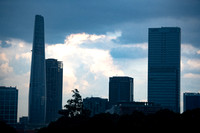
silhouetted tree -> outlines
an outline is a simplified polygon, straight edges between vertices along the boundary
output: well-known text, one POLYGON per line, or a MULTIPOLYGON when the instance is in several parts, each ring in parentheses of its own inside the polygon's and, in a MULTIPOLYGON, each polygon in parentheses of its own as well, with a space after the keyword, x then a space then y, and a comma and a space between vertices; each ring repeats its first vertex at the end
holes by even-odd
POLYGON ((0 121, 0 130, 1 132, 10 133, 17 133, 17 132, 14 128, 2 121, 0 121))
POLYGON ((59 114, 63 115, 67 117, 72 117, 82 114, 82 112, 83 104, 81 95, 79 93, 78 89, 74 89, 73 91, 72 89, 73 94, 73 96, 72 94, 73 99, 70 99, 68 100, 66 105, 64 107, 66 108, 63 110, 59 111, 59 114))
POLYGON ((199 127, 200 119, 200 108, 196 108, 198 109, 188 110, 182 113, 181 117, 182 119, 182 126, 186 129, 191 129, 189 130, 194 129, 195 129, 199 127))

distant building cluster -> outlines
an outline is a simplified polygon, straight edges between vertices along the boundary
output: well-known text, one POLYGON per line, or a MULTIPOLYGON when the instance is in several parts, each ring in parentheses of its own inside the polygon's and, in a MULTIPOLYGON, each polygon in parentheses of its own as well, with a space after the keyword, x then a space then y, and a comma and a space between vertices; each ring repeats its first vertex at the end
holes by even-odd
MULTIPOLYGON (((159 28, 149 28, 148 35, 148 102, 140 102, 134 101, 134 78, 126 76, 114 76, 109 78, 109 94, 108 99, 97 97, 88 97, 83 99, 83 107, 91 112, 91 116, 105 112, 114 113, 121 115, 126 114, 130 114, 134 111, 140 111, 146 114, 154 113, 161 109, 168 109, 175 112, 180 113, 180 80, 181 40, 181 29, 178 27, 163 27, 159 28)), ((35 21, 33 43, 30 79, 28 117, 25 116, 20 118, 20 123, 23 129, 29 126, 29 128, 36 128, 41 127, 59 118, 58 111, 62 109, 62 95, 63 73, 63 63, 55 59, 45 59, 44 21, 44 18, 40 15, 35 15, 35 21)), ((16 87, 10 87, 0 86, 0 119, 13 126, 17 124, 18 91, 16 87)), ((184 93, 183 97, 184 99, 184 111, 193 109, 200 108, 200 93, 184 93)))
POLYGON ((180 113, 180 62, 181 54, 180 50, 181 44, 181 29, 178 27, 162 27, 160 28, 149 28, 148 39, 148 102, 133 102, 133 94, 134 86, 133 78, 129 77, 110 77, 109 84, 109 104, 113 107, 108 111, 113 113, 124 114, 129 113, 135 110, 144 112, 145 113, 154 113, 161 109, 168 109, 175 112, 180 113))

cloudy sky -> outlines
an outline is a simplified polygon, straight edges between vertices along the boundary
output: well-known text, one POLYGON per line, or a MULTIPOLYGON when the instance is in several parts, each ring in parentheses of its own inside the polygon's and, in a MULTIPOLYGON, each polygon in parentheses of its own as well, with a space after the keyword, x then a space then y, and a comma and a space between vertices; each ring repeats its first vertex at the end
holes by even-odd
POLYGON ((61 0, 57 1, 49 0, 35 0, 31 1, 23 0, 0 0, 0 86, 18 86, 19 94, 18 116, 28 116, 28 97, 30 74, 31 53, 33 37, 34 18, 37 13, 45 17, 45 26, 46 58, 55 58, 63 62, 64 66, 63 87, 63 106, 71 96, 71 90, 77 88, 80 92, 83 98, 92 96, 97 97, 108 98, 108 87, 109 77, 114 76, 129 76, 134 78, 134 101, 147 101, 147 72, 148 28, 157 27, 168 27, 172 26, 181 28, 181 96, 183 92, 200 92, 200 4, 200 0, 83 0, 61 0))

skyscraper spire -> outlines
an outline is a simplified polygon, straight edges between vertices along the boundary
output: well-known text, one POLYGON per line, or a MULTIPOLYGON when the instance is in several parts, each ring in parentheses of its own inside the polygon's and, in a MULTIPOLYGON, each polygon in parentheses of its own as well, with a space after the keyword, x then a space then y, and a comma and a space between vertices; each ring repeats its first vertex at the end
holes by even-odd
POLYGON ((43 16, 39 15, 36 15, 35 18, 34 32, 33 41, 32 52, 31 71, 30 77, 29 96, 29 123, 34 126, 39 126, 44 124, 45 122, 45 93, 46 89, 45 72, 45 48, 44 29, 44 20, 43 16))

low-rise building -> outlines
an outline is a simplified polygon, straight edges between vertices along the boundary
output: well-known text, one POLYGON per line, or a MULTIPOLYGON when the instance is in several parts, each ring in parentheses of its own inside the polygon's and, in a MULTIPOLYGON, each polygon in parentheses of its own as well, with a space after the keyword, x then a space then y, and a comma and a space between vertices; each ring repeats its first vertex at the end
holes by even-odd
POLYGON ((104 113, 105 113, 105 112, 108 108, 108 99, 104 99, 99 97, 92 97, 88 98, 88 97, 84 99, 83 100, 83 108, 90 111, 90 116, 93 116, 97 114, 104 113))
POLYGON ((105 112, 108 112, 112 114, 118 114, 120 115, 131 114, 135 111, 143 112, 145 114, 151 114, 155 113, 163 108, 160 105, 152 103, 146 102, 121 102, 117 104, 113 106, 111 106, 113 107, 105 112))
POLYGON ((184 111, 190 110, 198 108, 200 108, 200 93, 189 93, 187 92, 183 94, 184 106, 184 111))

